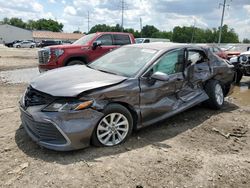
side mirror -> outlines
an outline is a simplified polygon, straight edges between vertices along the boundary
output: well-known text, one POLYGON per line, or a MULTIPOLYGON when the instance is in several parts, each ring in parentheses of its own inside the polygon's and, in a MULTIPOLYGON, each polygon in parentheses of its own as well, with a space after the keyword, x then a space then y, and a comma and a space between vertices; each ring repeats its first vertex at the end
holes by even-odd
POLYGON ((102 45, 102 42, 100 41, 94 41, 93 44, 92 49, 93 47, 93 50, 97 48, 97 47, 102 45))
POLYGON ((168 81, 169 79, 169 75, 165 73, 161 72, 156 72, 152 74, 151 78, 156 79, 154 80, 164 81, 168 81))

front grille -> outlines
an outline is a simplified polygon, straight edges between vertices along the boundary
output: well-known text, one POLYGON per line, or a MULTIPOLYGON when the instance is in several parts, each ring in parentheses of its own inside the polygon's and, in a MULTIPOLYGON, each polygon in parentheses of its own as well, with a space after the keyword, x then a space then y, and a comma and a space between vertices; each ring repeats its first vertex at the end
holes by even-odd
POLYGON ((42 141, 51 144, 66 144, 67 141, 57 128, 51 123, 43 123, 34 121, 32 117, 28 116, 25 112, 22 112, 21 115, 22 122, 25 127, 27 128, 30 133, 40 141, 42 141))
POLYGON ((47 64, 49 62, 50 56, 50 50, 48 49, 42 49, 38 51, 38 54, 39 64, 47 64))
POLYGON ((54 99, 53 97, 49 95, 38 91, 34 89, 30 86, 27 89, 27 90, 24 97, 24 107, 26 107, 26 108, 30 106, 43 105, 51 103, 54 99))

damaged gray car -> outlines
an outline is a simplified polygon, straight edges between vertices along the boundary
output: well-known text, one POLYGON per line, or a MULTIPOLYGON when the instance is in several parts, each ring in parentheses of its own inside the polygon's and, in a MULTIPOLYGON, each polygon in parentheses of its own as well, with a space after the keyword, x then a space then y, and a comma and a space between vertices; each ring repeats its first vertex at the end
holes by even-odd
POLYGON ((164 43, 151 43, 125 46, 111 52, 88 65, 79 65, 57 69, 40 75, 31 82, 20 101, 21 117, 22 123, 29 136, 41 146, 55 150, 73 150, 86 147, 91 143, 97 146, 115 146, 125 141, 130 135, 132 131, 158 122, 203 102, 208 106, 214 109, 220 109, 223 105, 225 96, 231 92, 234 75, 233 66, 202 47, 191 45, 180 45, 164 43))

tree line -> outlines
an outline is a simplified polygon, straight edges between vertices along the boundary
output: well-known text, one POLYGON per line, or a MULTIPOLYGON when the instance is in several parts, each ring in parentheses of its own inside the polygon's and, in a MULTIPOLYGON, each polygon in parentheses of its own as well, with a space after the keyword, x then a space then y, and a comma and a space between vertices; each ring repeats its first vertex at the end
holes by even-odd
POLYGON ((25 29, 32 30, 46 30, 56 32, 62 32, 63 30, 64 25, 63 24, 51 19, 41 19, 34 21, 36 20, 29 20, 26 22, 25 22, 20 18, 12 17, 14 18, 5 18, 1 21, 0 22, 2 24, 7 24, 11 25, 25 29))
MULTIPOLYGON (((132 28, 123 28, 118 24, 114 26, 110 26, 105 24, 98 24, 93 26, 88 33, 101 32, 121 32, 121 31, 125 32, 129 32, 133 34, 137 38, 164 38, 169 39, 173 42, 186 43, 217 43, 219 35, 219 28, 205 29, 196 27, 178 26, 174 27, 172 31, 162 31, 152 25, 145 25, 141 31, 135 30, 132 28)), ((19 18, 4 18, 0 23, 7 24, 30 30, 46 30, 56 32, 62 32, 64 25, 54 20, 50 19, 29 20, 26 22, 19 18)), ((221 43, 238 43, 239 39, 238 35, 233 29, 228 27, 228 25, 224 25, 222 28, 222 36, 221 43)), ((243 43, 250 43, 250 39, 243 39, 243 43)), ((72 33, 81 33, 81 31, 75 31, 72 33)))
MULTIPOLYGON (((121 31, 128 32, 132 33, 136 38, 164 38, 169 39, 173 42, 186 43, 216 43, 218 42, 219 32, 219 28, 208 29, 204 29, 195 27, 191 27, 183 26, 184 27, 177 26, 171 31, 160 31, 159 29, 152 25, 147 25, 142 28, 141 32, 138 31, 131 28, 126 29, 122 29, 120 25, 118 24, 115 26, 109 26, 105 24, 100 24, 96 25, 90 29, 89 33, 100 32, 112 31, 117 32, 121 31)), ((239 42, 239 38, 237 34, 234 30, 235 29, 230 28, 226 25, 225 24, 222 28, 222 37, 221 42, 224 43, 237 43, 239 42)))

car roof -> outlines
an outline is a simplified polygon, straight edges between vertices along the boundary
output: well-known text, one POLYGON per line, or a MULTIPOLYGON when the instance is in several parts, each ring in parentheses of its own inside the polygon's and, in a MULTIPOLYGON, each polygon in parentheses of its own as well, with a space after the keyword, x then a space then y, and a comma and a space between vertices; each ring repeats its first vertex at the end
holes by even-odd
POLYGON ((123 32, 96 32, 96 34, 120 34, 131 35, 131 33, 123 32))
POLYGON ((161 50, 165 50, 163 51, 179 48, 188 48, 205 49, 201 47, 203 46, 199 46, 194 44, 183 44, 179 43, 165 42, 153 42, 151 43, 141 43, 137 44, 127 45, 127 47, 135 47, 149 49, 156 50, 160 51, 161 50))

